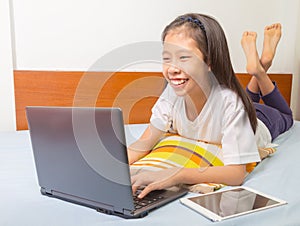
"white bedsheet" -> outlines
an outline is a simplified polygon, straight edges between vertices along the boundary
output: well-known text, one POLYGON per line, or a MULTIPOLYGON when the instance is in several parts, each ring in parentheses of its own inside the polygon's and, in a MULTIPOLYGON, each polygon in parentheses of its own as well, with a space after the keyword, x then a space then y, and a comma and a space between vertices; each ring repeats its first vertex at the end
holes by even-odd
MULTIPOLYGON (((144 218, 127 220, 115 216, 111 216, 99 213, 92 209, 40 195, 28 131, 24 131, 0 133, 0 226, 21 225, 19 226, 48 225, 82 225, 86 226, 91 225, 171 225, 202 225, 247 225, 251 226, 266 225, 282 226, 293 225, 300 225, 300 194, 299 190, 300 186, 300 163, 300 122, 296 122, 294 126, 286 133, 280 136, 275 142, 280 145, 276 153, 258 165, 252 173, 246 178, 245 185, 287 201, 287 205, 228 220, 218 223, 213 223, 199 214, 180 204, 178 200, 164 206, 152 212, 144 218)), ((126 128, 127 140, 129 144, 140 135, 146 125, 132 125, 126 128)))

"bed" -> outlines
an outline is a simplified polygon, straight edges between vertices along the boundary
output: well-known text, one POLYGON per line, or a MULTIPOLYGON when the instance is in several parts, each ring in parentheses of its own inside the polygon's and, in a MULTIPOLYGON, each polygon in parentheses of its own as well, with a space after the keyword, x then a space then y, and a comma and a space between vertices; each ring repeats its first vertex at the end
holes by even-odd
MULTIPOLYGON (((177 200, 154 211, 144 218, 140 219, 127 220, 114 216, 102 214, 91 209, 59 200, 46 197, 40 194, 26 121, 23 117, 24 111, 23 107, 27 105, 59 105, 66 106, 74 104, 72 97, 80 79, 84 72, 55 72, 15 71, 15 78, 16 106, 18 127, 18 131, 0 132, 0 176, 1 184, 0 189, 1 199, 0 212, 1 210, 0 225, 192 225, 278 225, 282 226, 289 225, 300 225, 299 211, 300 195, 296 190, 300 185, 297 175, 300 170, 300 165, 296 162, 300 157, 298 149, 300 145, 300 122, 296 121, 294 125, 290 130, 278 137, 275 141, 279 146, 274 154, 262 161, 246 178, 244 185, 287 201, 287 205, 228 220, 218 223, 213 223, 197 213, 184 206, 177 200)), ((88 94, 83 94, 80 99, 82 105, 94 104, 98 106, 124 106, 116 96, 130 84, 139 86, 129 90, 134 90, 134 94, 127 94, 120 99, 125 102, 127 106, 131 106, 127 113, 125 126, 128 144, 134 141, 141 133, 147 125, 146 122, 150 115, 149 106, 154 103, 165 84, 160 73, 137 73, 121 72, 114 75, 118 81, 122 80, 119 76, 124 77, 123 85, 113 82, 117 87, 109 87, 100 95, 92 95, 92 102, 88 103, 88 94), (145 98, 137 97, 137 88, 149 94, 145 98), (151 85, 160 81, 160 87, 153 92, 151 85), (147 81, 143 77, 154 76, 147 81), (98 102, 98 97, 106 103, 98 102), (149 90, 145 90, 147 85, 151 86, 149 90), (143 82, 134 82, 136 79, 143 82)), ((286 90, 285 98, 290 98, 291 78, 290 73, 280 75, 270 75, 281 78, 276 80, 280 89, 286 90)), ((244 82, 250 78, 242 73, 239 78, 244 82)), ((186 196, 192 196, 196 194, 190 193, 186 196)))

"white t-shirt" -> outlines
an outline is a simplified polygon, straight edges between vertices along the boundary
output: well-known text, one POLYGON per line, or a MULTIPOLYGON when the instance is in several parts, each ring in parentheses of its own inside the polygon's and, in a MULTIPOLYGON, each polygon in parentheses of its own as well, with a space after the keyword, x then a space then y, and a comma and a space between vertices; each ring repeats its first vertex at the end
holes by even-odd
POLYGON ((251 127, 250 122, 241 100, 234 92, 229 89, 218 86, 213 87, 208 98, 206 103, 197 118, 193 121, 191 121, 187 118, 184 97, 177 96, 172 87, 168 85, 152 109, 152 114, 150 122, 153 126, 160 130, 173 132, 190 139, 205 141, 211 143, 222 144, 223 158, 224 165, 235 164, 243 164, 260 161, 259 153, 258 152, 253 131, 251 127))
POLYGON ((261 120, 257 119, 257 126, 255 135, 257 146, 257 147, 262 148, 275 147, 278 145, 273 143, 272 142, 272 138, 270 132, 266 126, 261 120))

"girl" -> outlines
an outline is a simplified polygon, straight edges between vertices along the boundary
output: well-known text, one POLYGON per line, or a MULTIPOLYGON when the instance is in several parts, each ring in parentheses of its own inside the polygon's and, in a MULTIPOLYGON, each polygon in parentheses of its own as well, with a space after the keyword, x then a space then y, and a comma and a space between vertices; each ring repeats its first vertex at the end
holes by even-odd
POLYGON ((166 27, 162 34, 163 46, 163 73, 169 84, 153 108, 149 125, 139 140, 132 144, 128 150, 129 164, 133 163, 150 153, 154 145, 168 132, 176 133, 183 137, 222 145, 221 158, 224 165, 201 168, 170 168, 155 172, 145 171, 132 176, 133 191, 142 186, 146 186, 138 197, 142 198, 151 191, 166 188, 180 184, 195 184, 206 182, 223 183, 229 185, 240 185, 243 181, 246 174, 246 164, 260 161, 254 135, 257 125, 256 113, 251 101, 236 79, 231 63, 226 39, 222 29, 216 20, 208 16, 199 14, 186 14, 177 18, 166 27))

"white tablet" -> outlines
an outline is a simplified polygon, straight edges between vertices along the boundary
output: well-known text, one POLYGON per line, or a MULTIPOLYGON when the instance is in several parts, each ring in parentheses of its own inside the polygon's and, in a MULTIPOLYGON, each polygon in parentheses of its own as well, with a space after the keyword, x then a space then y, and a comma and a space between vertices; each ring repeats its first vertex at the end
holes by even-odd
POLYGON ((185 205, 198 212, 209 219, 213 221, 222 221, 222 220, 262 210, 281 205, 286 204, 287 202, 270 196, 244 186, 234 187, 227 189, 205 194, 198 195, 194 197, 189 197, 181 198, 180 201, 185 205))

